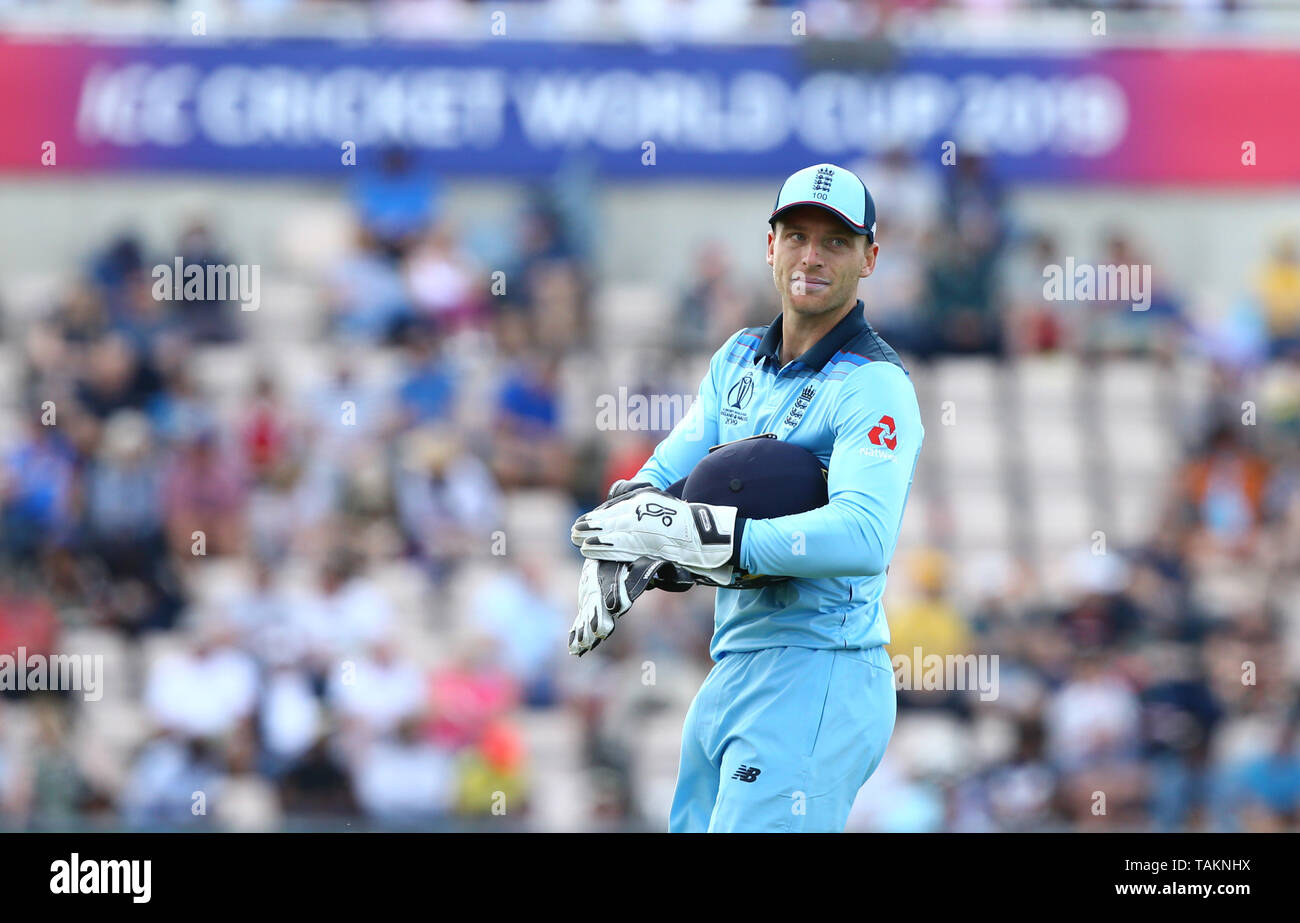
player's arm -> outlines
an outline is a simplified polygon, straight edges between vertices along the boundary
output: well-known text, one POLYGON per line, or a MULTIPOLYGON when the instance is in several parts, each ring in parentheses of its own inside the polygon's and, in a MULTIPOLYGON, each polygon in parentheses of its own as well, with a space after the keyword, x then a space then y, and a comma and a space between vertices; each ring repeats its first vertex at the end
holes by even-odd
MULTIPOLYGON (((644 556, 621 562, 585 560, 579 583, 579 611, 568 637, 570 652, 580 657, 597 646, 614 631, 616 622, 645 590, 655 588, 682 593, 694 586, 694 575, 670 562, 644 556)), ((647 484, 678 496, 686 475, 718 440, 716 375, 719 367, 743 331, 738 331, 713 357, 699 388, 696 401, 634 477, 614 483, 603 507, 647 484)))
POLYGON ((666 489, 687 476, 697 463, 708 454, 709 448, 719 443, 719 405, 717 384, 721 379, 722 367, 743 330, 731 336, 713 356, 699 387, 696 399, 674 428, 658 445, 652 455, 630 481, 648 483, 660 489, 666 489))
POLYGON ((885 571, 893 554, 924 433, 913 388, 905 372, 892 363, 880 362, 863 366, 851 373, 840 390, 832 418, 835 437, 828 469, 828 505, 809 512, 766 520, 737 520, 738 552, 734 558, 747 573, 813 578, 844 576, 872 576, 885 571), (894 422, 892 438, 887 423, 894 422))

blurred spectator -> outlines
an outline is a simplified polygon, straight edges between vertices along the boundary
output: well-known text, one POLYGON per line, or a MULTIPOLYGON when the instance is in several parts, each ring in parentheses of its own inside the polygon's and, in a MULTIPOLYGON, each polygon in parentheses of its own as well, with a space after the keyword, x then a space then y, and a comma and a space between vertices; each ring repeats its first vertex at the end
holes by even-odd
POLYGON ((721 241, 708 241, 698 246, 694 277, 678 303, 675 321, 672 327, 673 347, 676 352, 689 355, 708 354, 740 328, 770 321, 771 317, 757 319, 759 308, 751 294, 736 282, 736 274, 721 241))
MULTIPOLYGON (((0 655, 16 660, 21 646, 30 655, 47 655, 55 652, 61 626, 54 610, 47 600, 23 586, 9 573, 0 571, 0 655)), ((19 690, 7 688, 0 691, 0 696, 23 699, 19 690)))
POLYGON ((496 424, 492 464, 497 480, 505 490, 527 487, 568 487, 571 465, 568 448, 560 427, 559 360, 553 356, 522 361, 508 373, 500 388, 496 410, 496 424))
POLYGON ((540 561, 526 557, 516 568, 504 569, 482 583, 474 594, 475 630, 493 639, 499 647, 503 665, 521 682, 525 704, 540 707, 553 704, 556 694, 553 668, 556 658, 566 655, 555 639, 565 637, 568 611, 556 606, 544 582, 544 572, 540 561))
POLYGON ((1181 303, 1167 283, 1167 276, 1154 266, 1150 258, 1139 251, 1127 233, 1118 231, 1107 234, 1102 256, 1095 265, 1127 268, 1130 299, 1109 299, 1101 288, 1099 272, 1097 290, 1092 294, 1095 299, 1080 306, 1086 321, 1082 349, 1089 355, 1151 355, 1168 357, 1174 354, 1185 325, 1181 303), (1139 282, 1144 287, 1145 307, 1137 296, 1139 282))
POLYGON ((1067 303, 1048 301, 1044 293, 1045 269, 1062 262, 1057 241, 1051 234, 1040 232, 1030 235, 1011 251, 1003 265, 1002 287, 1007 300, 1005 314, 1009 349, 1016 353, 1051 352, 1075 341, 1079 324, 1075 308, 1067 303))
POLYGON ((604 502, 610 489, 617 480, 628 480, 635 476, 652 454, 663 435, 646 431, 630 430, 610 433, 611 438, 607 456, 596 495, 592 498, 595 502, 585 506, 584 511, 604 502))
POLYGON ((1010 220, 1006 212, 1003 188, 984 157, 965 153, 957 158, 955 169, 943 172, 946 182, 942 198, 943 213, 976 260, 980 262, 992 262, 998 258, 1008 238, 1010 220))
MULTIPOLYGON (((148 419, 138 411, 122 410, 115 413, 104 426, 98 457, 87 467, 85 490, 85 521, 86 541, 114 575, 148 580, 154 574, 158 560, 166 555, 163 497, 158 488, 162 468, 154 449, 148 419)), ((188 554, 190 540, 187 534, 185 541, 188 554)))
POLYGON ((1278 238, 1269 260, 1260 272, 1257 285, 1259 298, 1265 317, 1270 344, 1270 354, 1275 357, 1294 355, 1300 351, 1300 247, 1295 233, 1289 233, 1278 238))
POLYGON ((1268 462, 1244 443, 1237 426, 1225 422, 1214 429, 1204 450, 1185 464, 1179 476, 1186 517, 1198 529, 1192 538, 1194 554, 1199 561, 1219 555, 1244 556, 1252 551, 1258 538, 1269 471, 1268 462))
MULTIPOLYGON (((921 548, 910 557, 908 570, 920 594, 919 598, 906 600, 891 606, 888 615, 891 643, 886 647, 892 659, 901 658, 906 665, 902 670, 920 672, 929 657, 945 658, 971 652, 969 630, 958 610, 947 598, 948 562, 940 552, 921 548)), ((951 707, 960 714, 967 712, 968 694, 962 691, 915 689, 910 681, 898 693, 899 708, 934 706, 951 707)))
POLYGON ((1300 752, 1297 748, 1297 732, 1300 722, 1294 714, 1275 733, 1275 742, 1271 750, 1247 761, 1235 774, 1231 795, 1238 822, 1246 832, 1279 832, 1294 826, 1300 816, 1300 752))
POLYGON ((211 813, 214 822, 220 829, 235 832, 264 832, 278 830, 282 823, 279 795, 274 786, 257 771, 255 738, 250 727, 237 735, 224 750, 224 773, 218 782, 212 798, 211 813))
POLYGON ((367 230, 358 227, 354 249, 343 260, 333 273, 327 294, 331 327, 334 333, 346 339, 370 343, 388 343, 409 320, 412 311, 407 292, 396 261, 391 254, 385 252, 367 230))
POLYGON ((502 665, 496 656, 498 644, 489 637, 474 636, 463 640, 456 656, 431 676, 428 687, 429 707, 426 731, 430 738, 441 746, 454 750, 474 745, 487 728, 517 705, 520 700, 517 677, 502 665))
POLYGON ((410 151, 394 146, 378 152, 360 151, 361 175, 353 190, 353 199, 362 228, 370 235, 390 261, 402 257, 433 220, 439 209, 440 185, 429 170, 415 168, 410 151), (377 162, 377 170, 367 166, 377 162))
POLYGON ((940 198, 944 219, 929 228, 920 241, 920 251, 926 255, 923 273, 924 285, 920 310, 910 322, 905 318, 891 319, 889 327, 896 347, 926 359, 941 354, 1002 354, 1003 336, 995 286, 998 264, 1008 234, 1002 189, 981 157, 967 153, 959 158, 955 169, 943 173, 946 183, 940 198))
POLYGON ((1009 832, 1041 830, 1059 821, 1055 808, 1057 774, 1044 757, 1043 725, 1035 720, 1023 720, 1015 726, 1016 744, 1011 759, 993 769, 987 782, 988 803, 991 820, 999 831, 1009 832))
POLYGON ((458 245, 456 233, 450 225, 444 223, 431 228, 412 249, 406 264, 406 282, 410 290, 415 320, 451 331, 479 322, 483 312, 488 281, 486 272, 474 264, 472 256, 458 245))
POLYGON ((89 348, 84 376, 78 378, 77 397, 79 404, 93 416, 101 421, 120 409, 144 409, 151 395, 157 392, 159 385, 155 371, 141 363, 127 341, 121 335, 109 335, 89 348))
POLYGON ((258 717, 258 729, 264 750, 265 768, 271 775, 279 775, 290 770, 297 760, 306 758, 324 730, 325 710, 311 685, 310 677, 303 672, 286 667, 272 670, 265 679, 258 717))
POLYGON ((316 587, 292 598, 292 621, 304 634, 308 647, 308 661, 316 677, 332 680, 341 660, 360 657, 366 648, 389 638, 393 617, 389 601, 362 571, 362 561, 350 549, 339 547, 331 551, 320 568, 316 587))
POLYGON ((3 505, 0 536, 5 557, 29 561, 46 542, 67 540, 74 525, 75 453, 57 427, 42 425, 34 416, 27 421, 26 435, 4 454, 0 467, 0 501, 3 505))
POLYGON ((1000 354, 1002 347, 1002 328, 994 307, 994 266, 985 241, 965 238, 954 227, 937 227, 927 239, 922 249, 928 256, 925 272, 926 288, 918 323, 908 332, 894 335, 902 337, 897 346, 926 359, 942 354, 1000 354))
POLYGON ((127 825, 138 828, 173 828, 197 823, 203 816, 196 811, 195 793, 215 794, 220 780, 219 756, 208 742, 198 738, 187 738, 170 734, 160 734, 143 746, 133 763, 121 797, 122 815, 127 825))
POLYGON ((525 745, 519 730, 506 721, 495 719, 485 725, 477 746, 464 749, 457 755, 457 768, 459 783, 457 806, 460 813, 467 816, 498 816, 505 811, 515 814, 525 814, 528 810, 524 755, 525 745))
POLYGON ((364 655, 354 661, 350 660, 336 668, 330 676, 328 698, 345 724, 365 738, 382 736, 394 730, 402 722, 418 714, 424 702, 424 682, 420 671, 409 661, 399 657, 392 642, 382 639, 372 644, 364 655))
POLYGON ((1149 671, 1142 694, 1143 737, 1147 742, 1147 757, 1152 762, 1151 809, 1156 826, 1163 830, 1186 829, 1195 819, 1202 823, 1208 821, 1215 796, 1215 773, 1210 761, 1210 747, 1213 731, 1224 713, 1207 681, 1198 651, 1188 645, 1167 644, 1150 646, 1146 659, 1149 671))
POLYGON ((284 404, 274 380, 267 373, 260 373, 254 384, 252 397, 240 428, 240 438, 242 453, 241 463, 256 479, 272 478, 283 466, 292 462, 293 453, 300 447, 294 444, 297 436, 295 422, 289 410, 284 404))
POLYGON ((1137 755, 1139 708, 1133 689, 1109 669, 1099 651, 1094 650, 1078 657, 1069 680, 1052 698, 1045 709, 1049 727, 1047 751, 1053 764, 1065 771, 1093 768, 1114 761, 1131 759, 1137 755))
POLYGON ((865 183, 875 203, 878 216, 889 216, 878 225, 878 232, 888 236, 891 258, 897 247, 918 245, 925 230, 938 220, 943 188, 935 171, 900 146, 894 146, 877 159, 860 161, 851 168, 865 183))
POLYGON ((302 665, 308 653, 309 639, 306 626, 296 619, 292 598, 277 584, 277 574, 271 563, 260 558, 253 561, 253 579, 250 587, 230 600, 226 608, 235 643, 266 668, 302 665))
POLYGON ((164 372, 161 390, 148 404, 149 417, 160 439, 166 442, 181 443, 191 440, 203 432, 215 430, 218 425, 211 403, 201 391, 188 366, 179 364, 164 372))
MULTIPOLYGON (((213 296, 217 293, 205 290, 206 299, 184 299, 174 304, 189 335, 193 340, 204 343, 230 342, 238 337, 238 329, 234 316, 234 302, 241 294, 236 288, 228 291, 226 300, 219 300, 213 296)), ((211 227, 204 221, 199 219, 191 222, 183 232, 177 244, 177 255, 181 257, 183 267, 198 266, 203 268, 206 280, 209 267, 235 267, 231 257, 222 251, 214 239, 211 227)))
POLYGON ((449 422, 454 410, 457 377, 454 370, 453 358, 442 354, 442 341, 431 324, 423 324, 411 330, 408 337, 406 373, 400 383, 397 395, 403 426, 413 426, 445 421, 449 422))
POLYGON ((164 657, 154 665, 148 679, 144 699, 152 718, 163 729, 194 738, 218 737, 232 733, 253 716, 258 690, 256 665, 247 655, 230 644, 232 634, 218 623, 207 621, 199 627, 195 640, 187 649, 164 657))
POLYGON ((534 189, 520 220, 519 246, 504 275, 505 289, 493 302, 496 309, 497 337, 506 353, 523 346, 530 352, 560 353, 587 338, 591 329, 588 319, 587 303, 589 284, 563 213, 546 190, 534 189), (516 343, 510 338, 523 332, 523 340, 516 343))
POLYGON ((1128 569, 1127 563, 1118 553, 1094 554, 1091 549, 1081 549, 1068 559, 1073 585, 1072 599, 1056 616, 1056 625, 1066 642, 1080 650, 1112 649, 1122 646, 1138 629, 1143 617, 1125 592, 1128 569))
POLYGON ((552 261, 536 266, 532 271, 530 280, 532 288, 532 317, 535 324, 534 339, 537 348, 555 354, 560 354, 573 345, 588 329, 582 322, 586 312, 586 285, 582 274, 573 261, 552 261))
POLYGON ((365 812, 377 820, 405 828, 426 827, 451 810, 456 796, 455 765, 446 751, 419 736, 419 720, 411 718, 400 723, 394 736, 368 745, 357 760, 355 782, 357 799, 365 812))
POLYGON ((206 429, 181 445, 162 477, 162 495, 169 543, 174 553, 183 559, 195 556, 196 532, 201 532, 206 554, 233 554, 243 547, 245 530, 244 511, 247 494, 243 471, 234 457, 220 447, 218 433, 206 429))
POLYGON ((119 233, 98 253, 91 259, 90 276, 97 285, 108 290, 116 289, 128 278, 145 268, 143 249, 137 237, 132 232, 124 231, 119 233))
POLYGON ((396 514, 410 551, 429 566, 431 576, 440 583, 458 563, 476 548, 487 548, 489 537, 499 528, 500 498, 496 485, 486 465, 466 450, 459 435, 450 429, 425 429, 414 430, 404 436, 400 445, 399 469, 394 480, 396 514))
POLYGON ((61 304, 56 307, 50 319, 65 341, 70 344, 85 345, 96 342, 103 337, 109 325, 102 294, 92 285, 86 282, 77 282, 70 288, 61 304))
POLYGON ((72 740, 67 728, 68 722, 66 714, 52 702, 37 707, 37 740, 26 795, 29 799, 30 825, 37 830, 57 829, 75 825, 78 814, 85 806, 90 794, 90 787, 73 752, 72 740))
POLYGON ((308 751, 293 764, 281 779, 281 799, 286 812, 309 819, 320 817, 355 817, 359 811, 347 769, 333 754, 328 737, 319 737, 308 751))

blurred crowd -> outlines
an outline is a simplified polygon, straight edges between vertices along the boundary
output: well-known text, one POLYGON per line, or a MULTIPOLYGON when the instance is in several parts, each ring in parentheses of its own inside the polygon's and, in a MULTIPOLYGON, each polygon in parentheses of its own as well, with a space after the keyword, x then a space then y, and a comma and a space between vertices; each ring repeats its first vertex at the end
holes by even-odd
MULTIPOLYGON (((690 696, 707 663, 712 594, 647 595, 647 615, 581 662, 565 652, 578 560, 559 529, 641 465, 662 432, 600 434, 564 400, 578 368, 592 369, 592 240, 551 187, 532 189, 511 240, 480 246, 443 218, 443 188, 390 151, 380 170, 346 190, 354 225, 346 256, 315 280, 311 328, 295 333, 328 361, 322 376, 291 388, 284 357, 260 355, 238 395, 217 393, 198 372, 207 356, 249 357, 260 316, 229 301, 154 298, 155 265, 260 262, 231 234, 198 218, 162 253, 128 230, 68 269, 63 294, 29 324, 8 324, 7 341, 21 359, 21 421, 0 462, 0 652, 54 653, 94 638, 116 652, 113 695, 96 704, 71 693, 0 693, 0 826, 46 829, 72 824, 145 828, 216 824, 233 829, 441 826, 538 815, 539 729, 557 715, 577 730, 572 775, 592 780, 571 823, 644 824, 634 716, 657 710, 679 729, 685 703, 627 676, 653 661, 690 696), (369 375, 361 357, 379 357, 383 374, 369 375)), ((1293 236, 1261 256, 1258 281, 1210 331, 1163 282, 1146 313, 1103 302, 1045 302, 1042 267, 1062 258, 1049 232, 1022 227, 978 158, 940 178, 898 153, 856 166, 877 195, 887 256, 862 290, 871 320, 919 375, 951 356, 1017 357, 1044 353, 1210 363, 1217 384, 1186 435, 1185 453, 1146 543, 1074 560, 1069 594, 1052 592, 1036 570, 1012 559, 975 596, 955 591, 943 538, 899 554, 888 609, 896 652, 999 655, 1000 695, 990 703, 969 692, 901 691, 897 741, 854 812, 853 829, 1295 829, 1300 822, 1300 609, 1300 262, 1293 236), (1239 394, 1260 395, 1259 425, 1243 425, 1239 394)), ((738 326, 768 322, 777 310, 774 292, 740 283, 721 246, 704 243, 689 276, 676 281, 675 333, 662 364, 697 363, 738 326)), ((1122 225, 1098 242, 1097 262, 1149 262, 1122 225)))
MULTIPOLYGON (((750 37, 809 36, 834 41, 876 41, 941 35, 952 17, 978 18, 981 32, 1009 38, 1033 36, 1032 13, 1093 13, 1099 5, 1081 0, 750 0, 548 0, 544 3, 515 3, 493 8, 473 0, 224 0, 203 10, 214 32, 275 30, 281 32, 334 30, 427 37, 460 37, 492 28, 496 34, 550 37, 602 35, 655 42, 688 39, 743 41, 750 37)), ((43 0, 0 0, 0 17, 10 13, 16 23, 31 13, 45 24, 83 30, 126 23, 139 29, 191 28, 194 11, 172 0, 69 0, 55 5, 43 0)), ((1118 0, 1100 6, 1106 12, 1128 17, 1123 28, 1216 30, 1244 24, 1242 13, 1286 11, 1286 0, 1118 0), (1154 19, 1135 18, 1134 14, 1153 14, 1154 19)))
POLYGON ((1120 549, 1083 546, 1054 587, 1015 554, 991 555, 970 565, 982 571, 975 589, 955 587, 961 563, 934 546, 917 548, 901 562, 910 588, 888 608, 894 656, 997 656, 1002 687, 992 702, 968 690, 900 690, 900 733, 854 813, 859 829, 942 830, 1127 829, 1294 830, 1300 827, 1300 426, 1300 265, 1295 231, 1283 232, 1260 258, 1251 285, 1219 310, 1193 310, 1188 293, 1129 230, 1118 224, 1075 262, 1152 267, 1150 305, 1138 312, 1129 301, 1045 299, 1045 268, 1063 263, 1063 249, 1049 229, 1028 227, 1006 208, 1001 190, 977 158, 965 158, 947 182, 896 152, 858 166, 884 216, 880 268, 862 288, 873 324, 915 362, 958 355, 1010 358, 1065 353, 1095 372, 1112 360, 1146 361, 1163 375, 1187 361, 1209 369, 1207 395, 1181 423, 1182 459, 1168 474, 1145 540, 1120 549))

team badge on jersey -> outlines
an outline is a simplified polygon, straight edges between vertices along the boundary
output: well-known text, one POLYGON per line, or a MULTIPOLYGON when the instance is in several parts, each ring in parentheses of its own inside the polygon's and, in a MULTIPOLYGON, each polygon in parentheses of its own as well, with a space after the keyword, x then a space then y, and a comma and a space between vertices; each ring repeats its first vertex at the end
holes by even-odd
POLYGON ((784 421, 784 425, 789 429, 795 428, 802 419, 809 404, 816 393, 816 388, 810 384, 800 394, 784 421))

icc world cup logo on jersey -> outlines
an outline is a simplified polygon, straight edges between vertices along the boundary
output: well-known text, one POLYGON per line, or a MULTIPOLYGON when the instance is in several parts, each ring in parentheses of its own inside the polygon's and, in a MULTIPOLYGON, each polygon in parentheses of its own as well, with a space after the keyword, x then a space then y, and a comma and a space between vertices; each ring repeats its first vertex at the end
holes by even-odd
POLYGON ((754 392, 754 385, 751 373, 747 373, 741 379, 731 386, 727 393, 726 405, 721 411, 720 416, 723 423, 734 425, 746 421, 748 416, 744 409, 751 400, 754 392))
POLYGON ((751 374, 746 374, 741 380, 734 384, 728 392, 728 406, 740 410, 746 406, 752 397, 754 387, 751 374))

